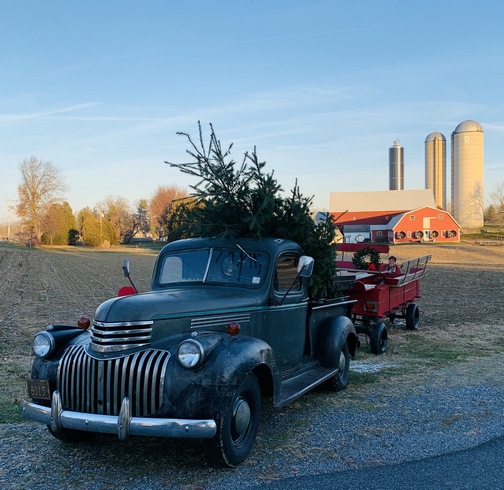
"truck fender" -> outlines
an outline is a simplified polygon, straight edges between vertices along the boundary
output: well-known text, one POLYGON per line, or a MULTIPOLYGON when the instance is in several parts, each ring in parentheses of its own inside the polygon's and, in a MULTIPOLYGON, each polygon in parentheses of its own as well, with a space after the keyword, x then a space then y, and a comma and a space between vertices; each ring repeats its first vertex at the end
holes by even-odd
POLYGON ((247 375, 252 372, 257 377, 261 387, 261 391, 268 392, 279 388, 280 382, 280 376, 272 348, 265 341, 245 336, 230 337, 226 335, 215 347, 204 365, 195 371, 188 371, 174 363, 168 376, 171 380, 169 397, 171 411, 179 416, 210 416, 223 410, 227 403, 229 398, 240 385, 247 375))
POLYGON ((346 342, 348 342, 349 350, 351 357, 354 358, 358 343, 357 335, 353 323, 348 317, 342 315, 340 316, 326 318, 320 326, 317 333, 314 349, 315 357, 323 367, 336 368, 339 364, 340 352, 346 342))
POLYGON ((267 366, 271 372, 272 376, 279 380, 280 376, 273 351, 270 345, 262 340, 245 336, 233 338, 225 348, 221 349, 216 358, 215 363, 215 367, 221 374, 224 385, 237 388, 241 383, 247 374, 256 370, 258 366, 267 366))

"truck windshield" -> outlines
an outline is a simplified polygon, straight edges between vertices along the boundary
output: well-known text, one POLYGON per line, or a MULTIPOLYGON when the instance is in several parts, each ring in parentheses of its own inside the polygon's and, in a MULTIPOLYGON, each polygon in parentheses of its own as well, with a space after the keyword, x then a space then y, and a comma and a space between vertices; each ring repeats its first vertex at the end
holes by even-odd
POLYGON ((158 278, 158 282, 161 287, 175 284, 195 282, 204 283, 223 283, 258 287, 264 282, 268 261, 267 256, 261 253, 249 252, 239 248, 233 249, 215 249, 174 252, 165 256, 162 262, 158 278))

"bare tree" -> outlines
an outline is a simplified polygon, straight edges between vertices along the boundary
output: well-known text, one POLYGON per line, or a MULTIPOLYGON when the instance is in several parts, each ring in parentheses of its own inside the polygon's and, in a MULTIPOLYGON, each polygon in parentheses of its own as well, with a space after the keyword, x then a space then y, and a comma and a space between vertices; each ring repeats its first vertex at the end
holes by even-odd
POLYGON ((34 155, 29 158, 25 158, 19 165, 22 180, 18 188, 18 195, 19 203, 16 210, 19 217, 23 220, 24 224, 29 226, 39 242, 41 238, 41 222, 51 204, 58 203, 67 187, 59 169, 51 162, 44 162, 38 159, 34 155))
POLYGON ((124 238, 130 231, 133 225, 133 216, 129 202, 123 197, 107 196, 103 201, 98 204, 99 216, 110 223, 115 231, 117 239, 122 242, 124 238))
POLYGON ((160 234, 164 226, 164 217, 170 214, 173 201, 175 201, 187 197, 187 191, 177 186, 171 185, 173 186, 159 186, 150 201, 149 206, 149 213, 151 221, 151 225, 154 229, 153 231, 158 235, 160 234))
POLYGON ((489 195, 495 207, 496 216, 495 219, 496 222, 504 222, 504 182, 500 182, 496 187, 494 191, 489 195))
POLYGON ((499 182, 496 187, 494 191, 490 194, 490 197, 494 205, 498 208, 503 208, 504 210, 504 182, 499 182))
POLYGON ((470 228, 483 226, 484 222, 484 194, 482 182, 478 180, 474 185, 472 193, 467 196, 467 201, 463 207, 462 216, 459 217, 461 221, 462 226, 470 228))

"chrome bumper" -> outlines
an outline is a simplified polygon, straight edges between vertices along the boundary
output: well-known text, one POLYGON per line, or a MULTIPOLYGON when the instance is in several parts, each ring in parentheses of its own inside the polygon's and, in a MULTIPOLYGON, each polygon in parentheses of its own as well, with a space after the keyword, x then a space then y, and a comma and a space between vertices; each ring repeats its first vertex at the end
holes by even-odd
POLYGON ((42 406, 23 400, 21 407, 21 413, 26 418, 49 425, 54 433, 64 429, 71 429, 90 432, 110 434, 117 434, 120 440, 125 440, 130 436, 153 436, 177 438, 213 438, 216 433, 216 422, 211 419, 205 420, 171 419, 139 417, 131 417, 130 401, 127 397, 123 399, 119 416, 93 414, 63 410, 59 392, 55 391, 52 396, 51 407, 42 406))

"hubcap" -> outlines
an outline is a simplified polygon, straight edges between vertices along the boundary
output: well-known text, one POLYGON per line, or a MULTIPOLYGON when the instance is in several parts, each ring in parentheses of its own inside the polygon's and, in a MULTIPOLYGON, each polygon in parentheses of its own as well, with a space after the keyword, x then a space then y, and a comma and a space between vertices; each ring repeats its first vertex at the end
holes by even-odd
POLYGON ((341 350, 340 354, 339 363, 339 370, 340 374, 343 374, 345 370, 346 364, 346 359, 345 355, 341 350))
POLYGON ((245 435, 250 424, 251 418, 251 410, 249 405, 247 401, 240 396, 235 402, 233 409, 233 424, 235 436, 234 439, 238 440, 245 435))

